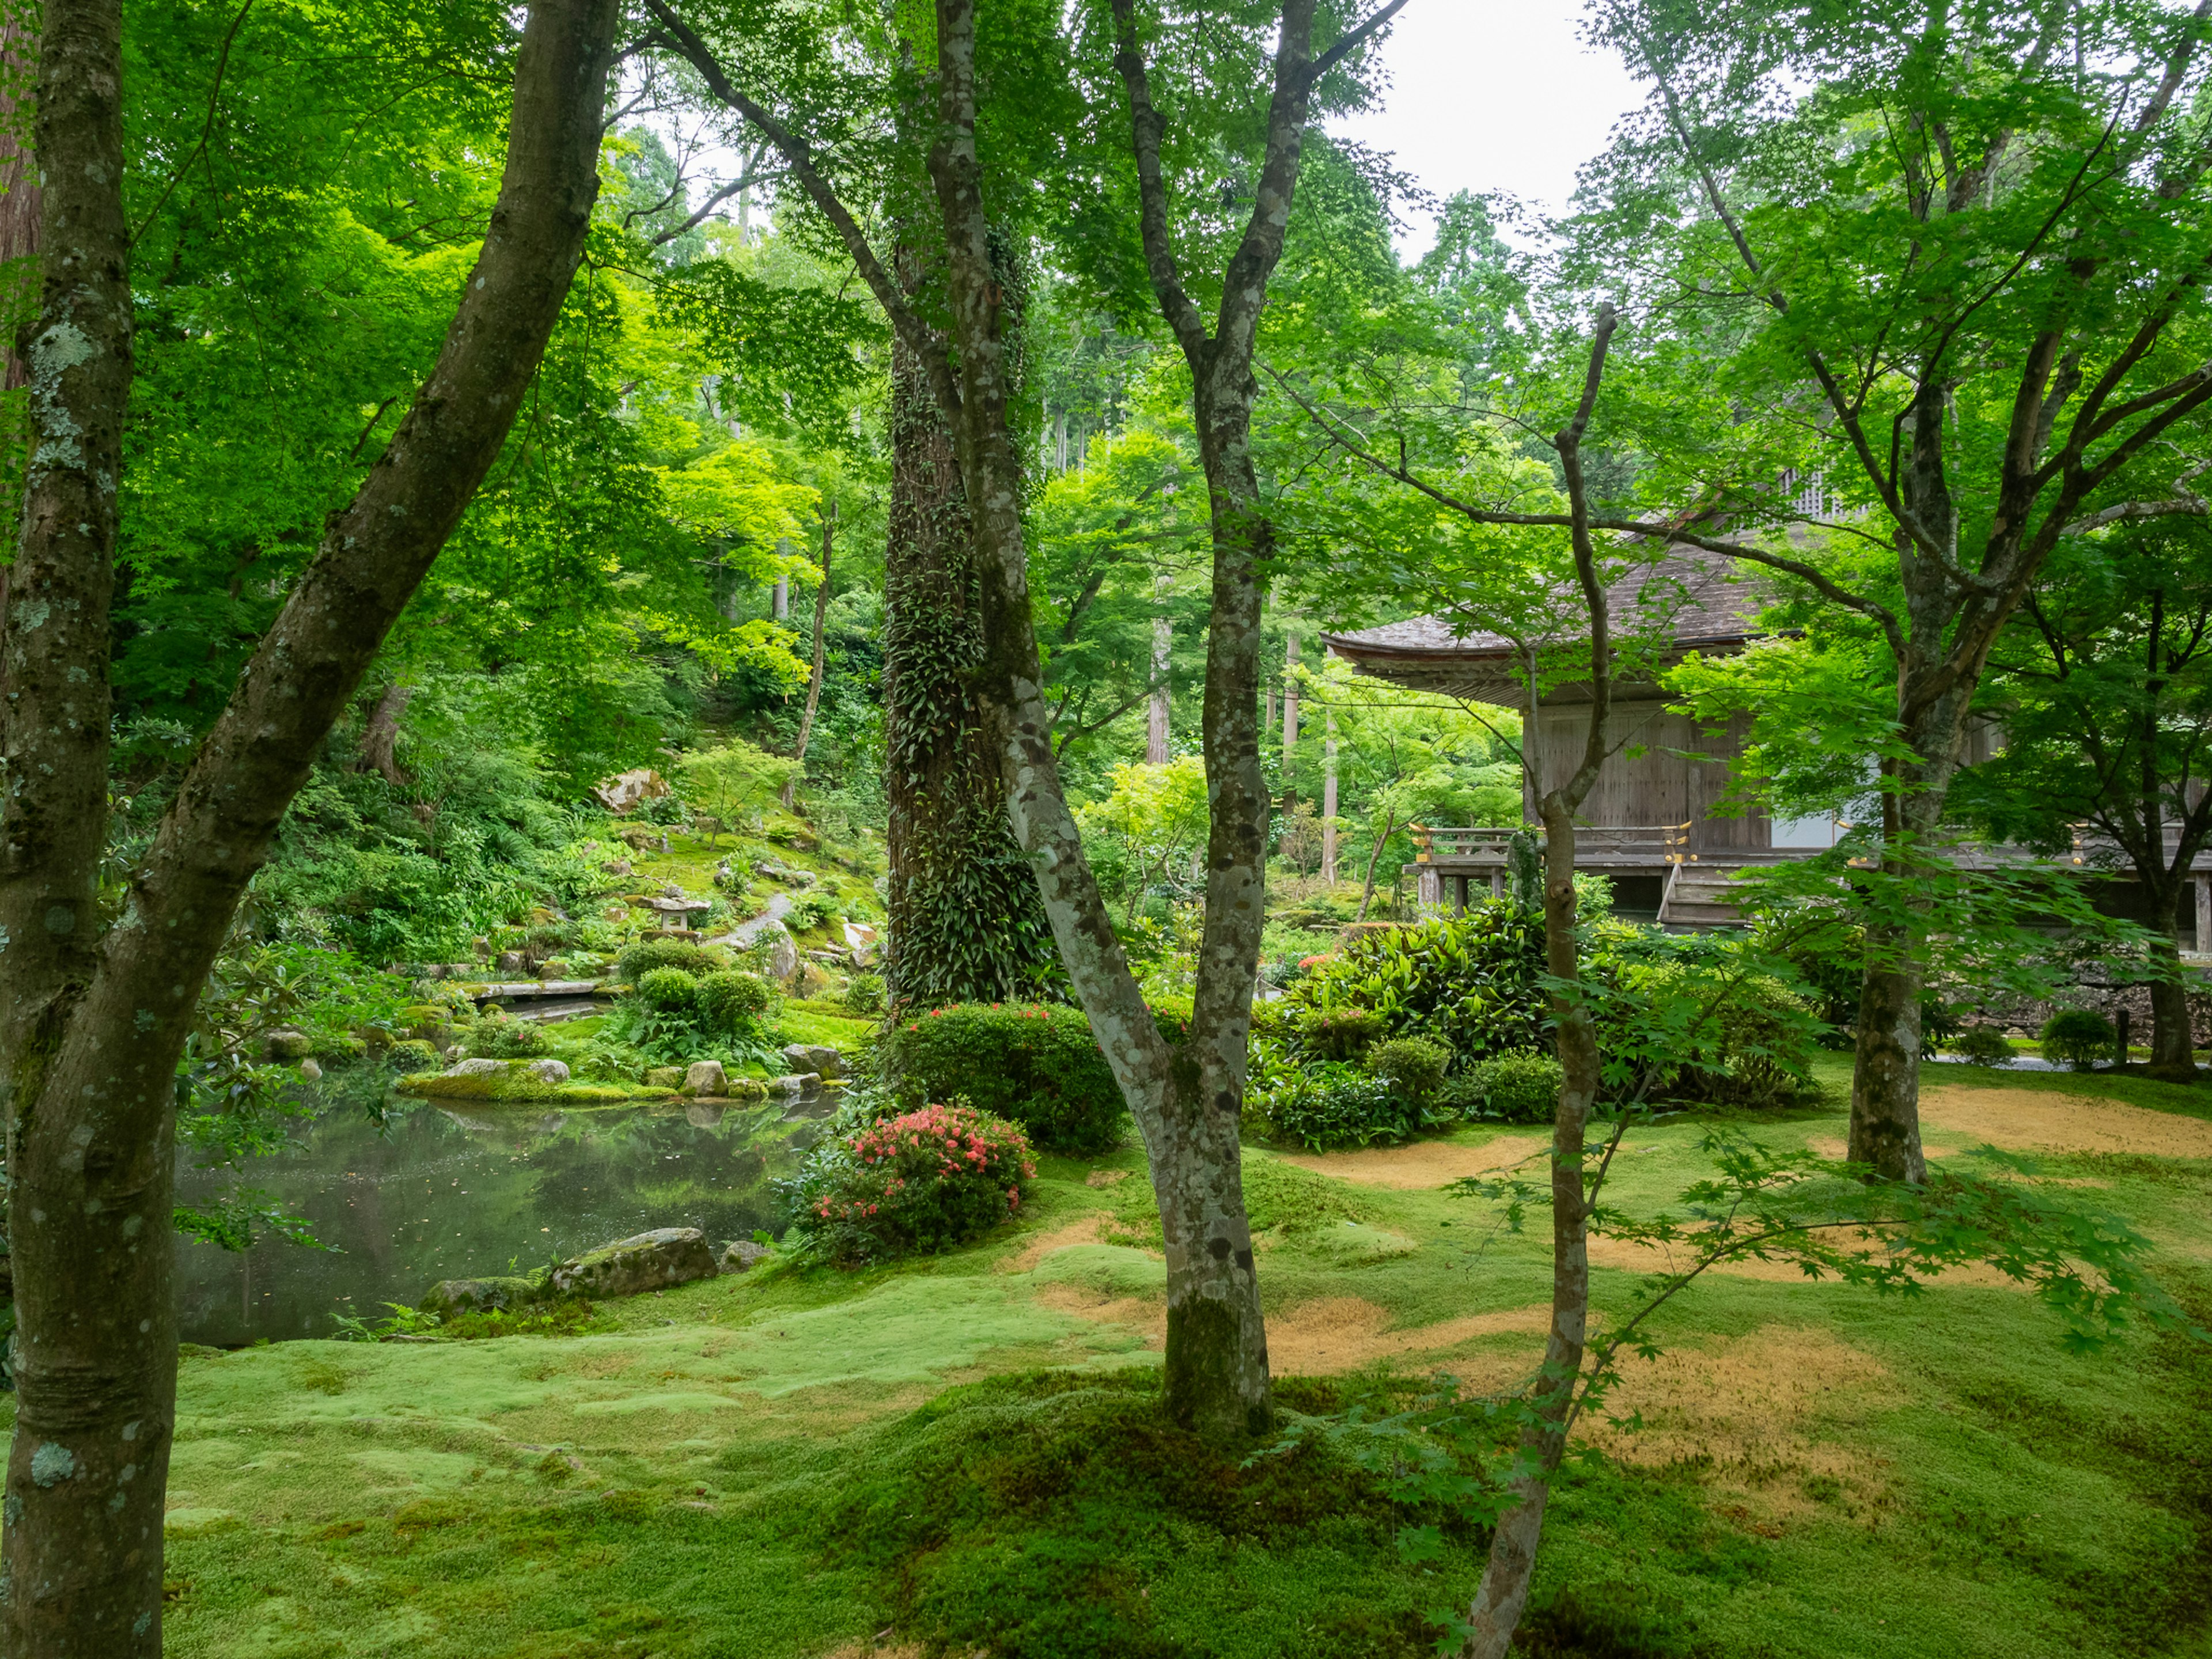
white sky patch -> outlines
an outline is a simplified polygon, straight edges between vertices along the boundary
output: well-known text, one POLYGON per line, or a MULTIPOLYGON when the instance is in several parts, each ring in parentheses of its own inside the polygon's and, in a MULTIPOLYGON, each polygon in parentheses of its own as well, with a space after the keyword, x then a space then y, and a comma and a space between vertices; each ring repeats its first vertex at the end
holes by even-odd
MULTIPOLYGON (((1397 164, 1442 199, 1458 191, 1512 193, 1536 210, 1562 211, 1575 185, 1576 167, 1604 149, 1615 120, 1643 103, 1644 92, 1613 54, 1590 51, 1577 35, 1583 9, 1577 0, 1526 0, 1519 5, 1489 0, 1411 0, 1379 53, 1391 81, 1380 109, 1333 124, 1333 131, 1395 155, 1397 164)), ((1410 214, 1401 248, 1407 258, 1418 257, 1434 239, 1430 217, 1410 214)))

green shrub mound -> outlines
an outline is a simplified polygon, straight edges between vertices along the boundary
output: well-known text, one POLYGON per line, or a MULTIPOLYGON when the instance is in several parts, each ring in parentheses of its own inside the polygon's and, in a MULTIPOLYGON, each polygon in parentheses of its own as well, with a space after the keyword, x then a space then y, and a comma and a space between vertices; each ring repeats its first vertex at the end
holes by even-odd
POLYGON ((702 1015, 709 1028, 729 1034, 750 1033, 778 1002, 778 993, 767 981, 754 974, 732 969, 713 972, 696 981, 696 998, 702 1015))
POLYGON ((964 1103, 930 1106, 853 1127, 811 1158, 794 1186, 794 1231, 800 1251, 842 1262, 879 1261, 952 1249, 974 1240, 1018 1212, 1036 1173, 1029 1142, 1018 1126, 964 1103))
POLYGON ((1655 1074, 1644 1090, 1648 1097, 1684 1099, 1757 1107, 1778 1104, 1796 1098, 1808 1086, 1807 1066, 1820 1028, 1813 1007, 1771 972, 1743 971, 1741 962, 1723 951, 1686 959, 1626 964, 1618 975, 1625 994, 1616 1005, 1600 1008, 1600 1048, 1643 1055, 1655 1074))
POLYGON ((636 984, 654 969, 676 969, 696 978, 729 965, 723 954, 683 940, 644 940, 624 947, 616 957, 615 976, 624 983, 636 984))
POLYGON ((408 1039, 394 1043, 387 1054, 388 1064, 395 1073, 409 1074, 436 1068, 440 1062, 437 1052, 430 1042, 418 1039, 408 1039))
POLYGON ((676 967, 655 967, 643 973, 636 981, 636 999, 643 1006, 664 1013, 689 1010, 697 1004, 700 981, 691 974, 676 967))
POLYGON ((1122 1095, 1082 1012, 1057 1005, 959 1005, 915 1012, 893 1024, 884 1047, 886 1073, 897 1099, 909 1108, 962 1096, 982 1111, 1020 1125, 1035 1145, 1042 1149, 1088 1155, 1110 1149, 1121 1140, 1127 1119, 1122 1095))
POLYGON ((1961 1059, 1980 1065, 2000 1065, 2014 1057, 2011 1044, 2002 1029, 1990 1024, 1974 1024, 1966 1025, 1951 1044, 1952 1051, 1961 1059))
POLYGON ((2077 1071, 2089 1071, 2094 1061, 2112 1056, 2118 1041, 2113 1026, 2103 1015, 2088 1009, 2069 1009, 2054 1013, 2041 1028, 2039 1038, 2043 1057, 2052 1065, 2067 1065, 2077 1071))
POLYGON ((1440 1091, 1440 1103, 1466 1118, 1517 1123, 1546 1122, 1553 1118, 1565 1074, 1559 1060, 1549 1055, 1533 1052, 1498 1055, 1477 1063, 1447 1081, 1440 1091))
POLYGON ((485 1014, 466 1032, 465 1044, 471 1055, 504 1059, 527 1059, 544 1055, 548 1050, 548 1040, 543 1027, 533 1022, 521 1020, 504 1010, 491 1010, 485 1014))
POLYGON ((1425 1037, 1403 1037, 1376 1045, 1367 1055, 1367 1069, 1413 1103, 1425 1105, 1437 1095, 1454 1056, 1446 1045, 1425 1037))
POLYGON ((856 972, 848 981, 844 995, 844 1006, 855 1014, 872 1015, 881 1013, 886 1006, 887 994, 884 980, 878 975, 856 972))

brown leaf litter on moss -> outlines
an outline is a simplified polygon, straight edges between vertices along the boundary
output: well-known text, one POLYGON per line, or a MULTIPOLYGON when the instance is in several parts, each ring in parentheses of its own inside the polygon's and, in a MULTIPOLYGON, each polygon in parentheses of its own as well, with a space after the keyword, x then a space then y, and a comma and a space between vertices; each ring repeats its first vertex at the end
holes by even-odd
MULTIPOLYGON (((1541 1336, 1549 1328, 1550 1307, 1541 1303, 1419 1326, 1392 1328, 1389 1311, 1361 1297, 1336 1297, 1304 1302, 1267 1318, 1267 1340, 1271 1370, 1279 1374, 1331 1375, 1360 1369, 1382 1359, 1443 1351, 1479 1337, 1507 1334, 1541 1336)), ((1522 1359, 1515 1355, 1510 1365, 1519 1367, 1522 1359)))
POLYGON ((1820 1328, 1767 1325, 1747 1334, 1667 1351, 1654 1361, 1629 1357, 1606 1411, 1617 1420, 1641 1413, 1641 1426, 1632 1432, 1600 1416, 1584 1419, 1580 1432, 1598 1449, 1629 1467, 1694 1469, 1709 1492, 1736 1501, 1717 1511, 1771 1536, 1782 1523, 1836 1506, 1856 1517, 1887 1504, 1890 1462, 1869 1448, 1865 1430, 1888 1397, 1875 1389, 1889 1373, 1878 1360, 1820 1328))
POLYGON ((1920 1110, 1924 1127, 1969 1137, 1972 1144, 1990 1144, 2007 1150, 2145 1154, 2166 1158, 2212 1158, 2212 1121, 2102 1098, 2023 1090, 1948 1085, 1923 1089, 1920 1110))
POLYGON ((1282 1153, 1283 1161, 1321 1174, 1364 1185, 1406 1190, 1438 1188, 1460 1178, 1493 1172, 1543 1153, 1549 1145, 1547 1138, 1532 1135, 1502 1136, 1479 1145, 1437 1140, 1416 1141, 1405 1146, 1328 1153, 1282 1153))

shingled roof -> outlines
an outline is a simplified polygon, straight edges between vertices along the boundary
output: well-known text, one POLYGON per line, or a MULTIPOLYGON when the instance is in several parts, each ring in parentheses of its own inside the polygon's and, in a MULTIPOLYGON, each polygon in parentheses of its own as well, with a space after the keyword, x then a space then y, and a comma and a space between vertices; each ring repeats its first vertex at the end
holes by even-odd
MULTIPOLYGON (((1677 661, 1691 652, 1733 652, 1765 631, 1758 626, 1757 613, 1771 600, 1767 585, 1729 558, 1687 548, 1632 568, 1613 583, 1607 595, 1617 636, 1663 632, 1668 641, 1668 660, 1677 661)), ((1325 647, 1365 672, 1414 690, 1518 705, 1526 695, 1515 672, 1520 651, 1512 641, 1449 616, 1424 616, 1365 630, 1321 635, 1325 647)), ((1587 687, 1559 686, 1546 693, 1546 702, 1588 701, 1587 687)), ((1645 687, 1620 686, 1621 694, 1633 694, 1645 687)))

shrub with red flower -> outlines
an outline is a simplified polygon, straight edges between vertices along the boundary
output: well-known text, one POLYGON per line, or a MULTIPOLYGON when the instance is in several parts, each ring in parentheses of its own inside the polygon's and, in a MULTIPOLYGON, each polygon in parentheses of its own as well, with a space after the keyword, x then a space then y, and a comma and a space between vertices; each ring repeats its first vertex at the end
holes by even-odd
POLYGON ((941 1250, 970 1241, 1018 1211, 1036 1171, 1029 1141, 1019 1127, 961 1101, 932 1105, 860 1127, 837 1143, 804 1194, 796 1224, 834 1258, 850 1261, 941 1250))

